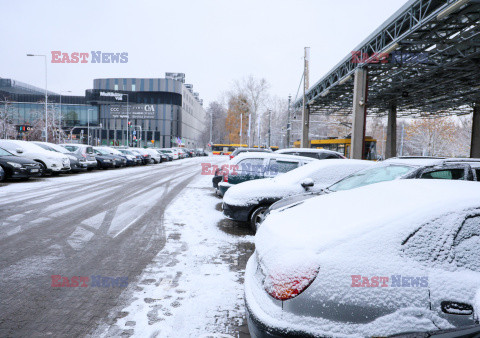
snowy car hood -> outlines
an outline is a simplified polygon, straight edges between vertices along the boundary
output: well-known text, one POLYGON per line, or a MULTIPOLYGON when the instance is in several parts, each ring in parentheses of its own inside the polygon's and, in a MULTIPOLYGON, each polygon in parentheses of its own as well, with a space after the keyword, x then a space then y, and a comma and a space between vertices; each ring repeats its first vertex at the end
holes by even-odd
POLYGON ((224 202, 230 205, 242 206, 256 203, 260 200, 266 198, 281 198, 290 195, 305 192, 305 189, 299 184, 295 184, 291 183, 287 184, 280 184, 273 178, 265 178, 267 179, 262 179, 247 181, 230 187, 225 194, 223 198, 224 202))
POLYGON ((302 181, 307 178, 312 178, 316 184, 308 191, 318 191, 357 171, 377 165, 369 161, 341 159, 327 159, 325 160, 315 160, 305 165, 285 173, 279 175, 271 179, 263 179, 244 182, 236 185, 228 190, 224 197, 224 202, 230 205, 242 206, 257 203, 260 199, 267 198, 271 198, 276 199, 307 192, 301 185, 302 181))
POLYGON ((375 184, 359 188, 311 198, 294 207, 273 211, 265 220, 256 235, 255 244, 260 256, 278 257, 277 253, 300 252, 318 253, 350 241, 368 241, 374 244, 372 251, 387 252, 428 221, 445 214, 460 215, 461 211, 480 207, 480 186, 477 182, 433 180, 400 180, 375 184))

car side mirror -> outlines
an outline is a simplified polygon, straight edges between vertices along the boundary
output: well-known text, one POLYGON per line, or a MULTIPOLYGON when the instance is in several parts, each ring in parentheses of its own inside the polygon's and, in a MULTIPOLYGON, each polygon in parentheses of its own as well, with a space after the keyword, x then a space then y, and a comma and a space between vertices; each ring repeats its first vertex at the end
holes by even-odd
POLYGON ((310 187, 314 186, 314 182, 313 179, 309 178, 307 178, 302 181, 301 186, 306 189, 309 187, 310 187))
POLYGON ((17 153, 22 154, 23 153, 23 149, 21 148, 17 148, 16 151, 17 153))

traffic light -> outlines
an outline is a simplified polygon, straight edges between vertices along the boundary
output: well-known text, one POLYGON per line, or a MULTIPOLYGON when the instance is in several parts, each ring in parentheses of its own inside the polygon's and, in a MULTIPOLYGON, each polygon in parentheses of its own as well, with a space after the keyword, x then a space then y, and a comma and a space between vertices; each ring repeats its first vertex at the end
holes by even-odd
POLYGON ((132 127, 132 125, 131 121, 128 121, 128 127, 132 127))

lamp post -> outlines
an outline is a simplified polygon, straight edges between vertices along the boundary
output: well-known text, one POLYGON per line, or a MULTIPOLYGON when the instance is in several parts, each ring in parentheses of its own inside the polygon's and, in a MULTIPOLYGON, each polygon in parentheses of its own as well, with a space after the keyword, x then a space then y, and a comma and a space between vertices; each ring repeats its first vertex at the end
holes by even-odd
POLYGON ((88 112, 92 111, 93 113, 93 109, 91 107, 89 110, 88 108, 87 115, 87 144, 90 145, 90 129, 89 125, 90 121, 90 113, 88 112))
POLYGON ((40 56, 44 57, 45 65, 45 142, 48 142, 48 119, 47 106, 48 102, 47 85, 47 57, 46 55, 34 54, 27 54, 27 56, 40 56))
POLYGON ((127 99, 127 120, 126 127, 127 145, 129 148, 129 123, 128 125, 129 119, 129 95, 128 93, 124 93, 121 95, 126 95, 127 99))
MULTIPOLYGON (((60 97, 59 102, 60 106, 59 117, 59 129, 62 130, 62 93, 71 93, 71 91, 60 91, 60 97)), ((59 140, 59 144, 61 141, 61 133, 59 130, 58 138, 59 140)))

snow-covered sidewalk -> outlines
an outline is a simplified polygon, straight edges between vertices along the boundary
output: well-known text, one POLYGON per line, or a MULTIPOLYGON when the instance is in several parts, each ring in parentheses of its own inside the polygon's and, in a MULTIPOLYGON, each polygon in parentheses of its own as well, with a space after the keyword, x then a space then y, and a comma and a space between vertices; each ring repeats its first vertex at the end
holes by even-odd
POLYGON ((124 294, 128 295, 127 306, 116 311, 115 319, 100 326, 95 335, 109 336, 130 335, 141 337, 237 337, 246 334, 243 293, 243 277, 246 261, 253 251, 253 237, 248 229, 239 227, 224 218, 220 207, 221 199, 215 196, 211 187, 211 176, 198 175, 168 207, 164 216, 164 225, 166 240, 165 246, 144 271, 137 284, 132 283, 124 294))

